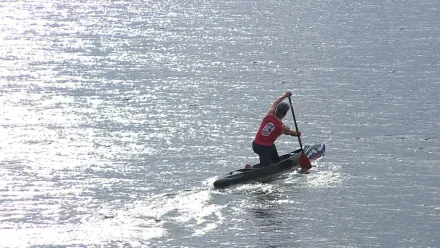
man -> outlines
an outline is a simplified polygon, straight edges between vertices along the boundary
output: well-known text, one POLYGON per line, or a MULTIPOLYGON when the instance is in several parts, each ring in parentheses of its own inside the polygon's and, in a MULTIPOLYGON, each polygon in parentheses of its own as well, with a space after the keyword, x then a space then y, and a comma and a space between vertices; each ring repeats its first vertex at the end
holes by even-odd
MULTIPOLYGON (((290 129, 288 126, 283 124, 282 120, 286 115, 290 107, 289 104, 282 102, 285 98, 292 96, 291 92, 287 91, 284 94, 274 101, 268 111, 266 117, 262 121, 260 125, 259 129, 252 144, 253 151, 259 155, 260 162, 260 166, 267 166, 273 163, 279 162, 280 160, 276 147, 274 144, 275 140, 282 134, 294 136, 300 136, 301 132, 290 129)), ((247 165, 246 168, 251 167, 247 165)))

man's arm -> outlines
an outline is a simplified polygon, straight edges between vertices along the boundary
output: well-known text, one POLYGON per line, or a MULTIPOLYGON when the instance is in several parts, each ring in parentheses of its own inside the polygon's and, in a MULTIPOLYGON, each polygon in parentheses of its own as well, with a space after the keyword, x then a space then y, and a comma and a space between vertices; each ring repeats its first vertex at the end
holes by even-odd
POLYGON ((278 105, 280 103, 286 98, 291 96, 292 94, 291 92, 287 91, 283 94, 283 95, 278 98, 273 102, 268 111, 267 114, 268 115, 275 112, 276 108, 278 105))
POLYGON ((282 131, 284 134, 294 136, 301 136, 301 132, 298 131, 297 133, 295 130, 290 129, 290 127, 286 125, 284 125, 282 131))

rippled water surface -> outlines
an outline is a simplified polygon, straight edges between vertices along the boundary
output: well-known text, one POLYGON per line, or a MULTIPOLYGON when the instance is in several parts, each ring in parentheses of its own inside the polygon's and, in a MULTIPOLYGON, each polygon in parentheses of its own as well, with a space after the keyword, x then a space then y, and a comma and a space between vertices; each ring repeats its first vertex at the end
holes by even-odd
MULTIPOLYGON (((403 1, 258 1, 2 1, 0 5, 0 247, 70 247, 74 246, 179 247, 440 247, 440 180, 440 137, 439 132, 440 54, 440 4, 437 0, 403 1), (248 163, 256 163, 258 158, 250 146, 260 121, 270 104, 287 89, 292 91, 296 117, 305 144, 326 143, 327 155, 316 162, 310 175, 289 174, 272 183, 245 185, 225 190, 214 190, 212 184, 217 178, 248 163)), ((295 137, 283 136, 276 142, 280 153, 290 152, 299 146, 295 137)), ((284 120, 287 125, 294 126, 290 113, 284 120)))

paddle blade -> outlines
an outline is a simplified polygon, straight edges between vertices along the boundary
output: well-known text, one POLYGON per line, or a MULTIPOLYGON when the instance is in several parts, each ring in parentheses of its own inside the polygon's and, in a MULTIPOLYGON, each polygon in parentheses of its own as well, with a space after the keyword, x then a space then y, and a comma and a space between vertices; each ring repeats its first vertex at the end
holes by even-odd
POLYGON ((312 166, 310 161, 304 153, 302 153, 300 157, 300 166, 303 171, 305 171, 309 170, 312 166))

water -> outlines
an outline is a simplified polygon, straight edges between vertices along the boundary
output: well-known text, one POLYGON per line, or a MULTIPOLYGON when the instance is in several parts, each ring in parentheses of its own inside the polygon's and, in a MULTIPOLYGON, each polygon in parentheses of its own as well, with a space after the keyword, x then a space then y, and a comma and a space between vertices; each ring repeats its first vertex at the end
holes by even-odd
MULTIPOLYGON (((0 247, 318 247, 440 247, 440 223, 439 166, 440 156, 439 69, 440 22, 438 15, 440 4, 434 0, 410 1, 274 1, 97 1, 60 2, 46 1, 0 1, 0 247), (225 173, 258 160, 250 145, 260 121, 271 102, 288 89, 292 91, 295 110, 304 143, 326 143, 328 155, 317 162, 309 175, 290 174, 272 183, 247 185, 222 191, 212 189, 212 182, 225 173)), ((284 135, 276 143, 281 154, 298 148, 297 140, 284 135)), ((285 119, 286 124, 294 126, 290 113, 285 119)))

